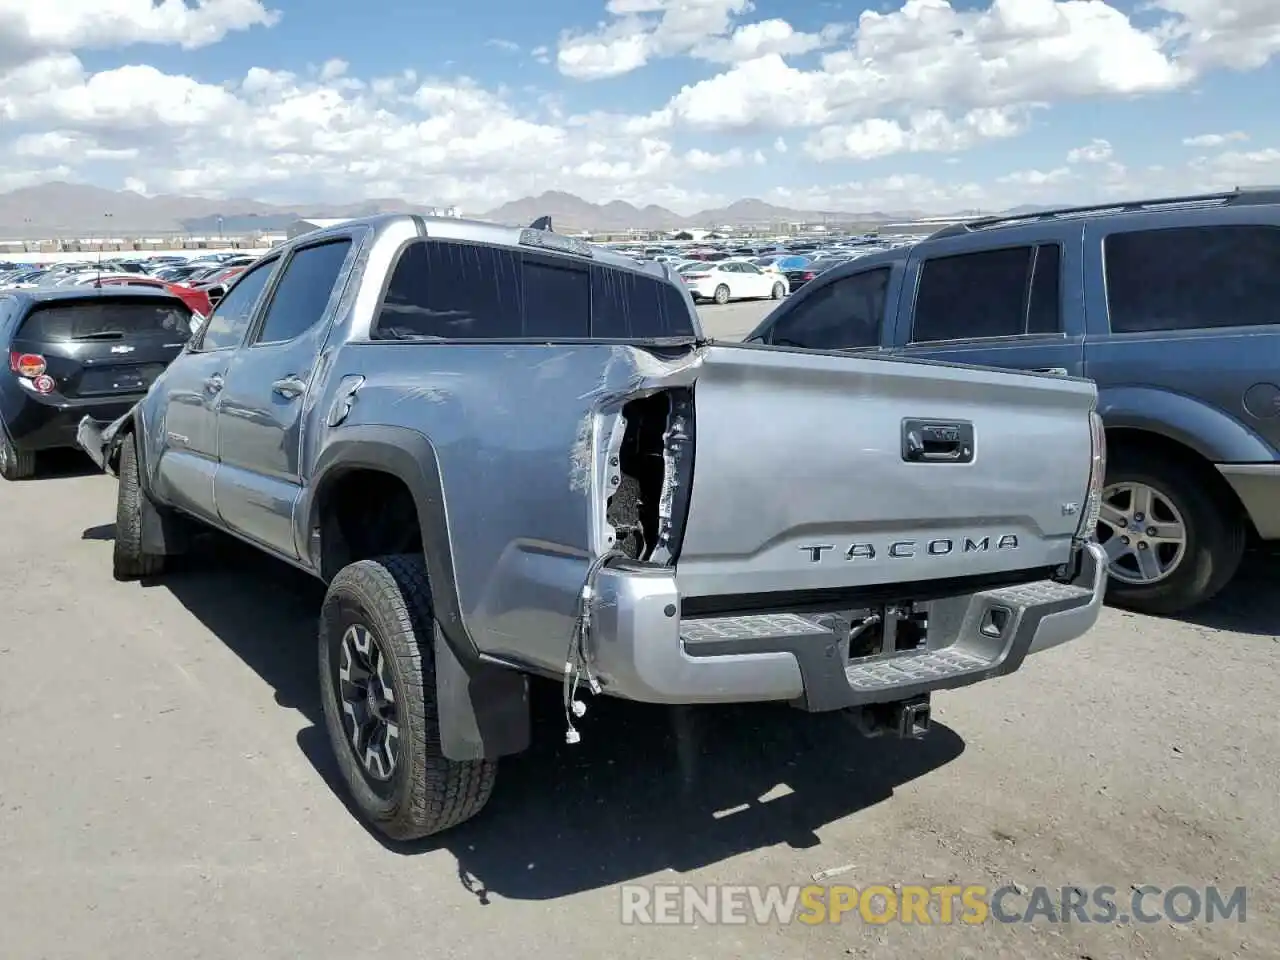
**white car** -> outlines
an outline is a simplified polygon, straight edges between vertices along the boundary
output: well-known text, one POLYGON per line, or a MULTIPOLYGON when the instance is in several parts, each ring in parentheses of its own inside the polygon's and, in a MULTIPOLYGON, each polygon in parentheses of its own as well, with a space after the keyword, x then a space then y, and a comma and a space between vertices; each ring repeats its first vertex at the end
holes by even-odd
POLYGON ((712 300, 717 303, 723 304, 735 299, 765 298, 780 299, 789 293, 789 285, 785 277, 775 273, 763 271, 752 263, 737 261, 719 261, 715 262, 693 262, 678 268, 694 300, 712 300))

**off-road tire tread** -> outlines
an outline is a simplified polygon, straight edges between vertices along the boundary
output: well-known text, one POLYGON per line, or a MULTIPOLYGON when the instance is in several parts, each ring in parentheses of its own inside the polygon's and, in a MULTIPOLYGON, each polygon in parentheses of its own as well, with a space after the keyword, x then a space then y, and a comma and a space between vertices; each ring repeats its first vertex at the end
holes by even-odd
POLYGON ((1247 530, 1240 511, 1214 476, 1204 469, 1158 451, 1138 450, 1113 455, 1106 480, 1107 484, 1130 481, 1145 483, 1172 498, 1182 513, 1188 529, 1187 555, 1179 568, 1169 578, 1149 587, 1129 585, 1112 579, 1108 586, 1107 599, 1112 605, 1142 613, 1161 615, 1178 614, 1211 599, 1223 589, 1239 569, 1247 542, 1247 530))
POLYGON ((386 654, 395 659, 401 685, 407 689, 406 715, 401 721, 408 728, 411 769, 407 803, 398 806, 386 817, 360 801, 359 791, 353 791, 357 808, 378 830, 394 840, 407 841, 436 834, 467 821, 479 813, 492 796, 498 764, 492 760, 454 761, 445 757, 441 746, 434 665, 435 622, 424 558, 420 555, 397 555, 356 562, 342 569, 333 579, 323 606, 320 624, 320 649, 326 716, 330 737, 348 782, 363 780, 355 759, 346 747, 345 728, 338 717, 329 672, 327 636, 343 595, 371 616, 386 654))
POLYGON ((118 488, 116 524, 113 552, 113 575, 118 580, 131 580, 158 575, 164 570, 165 556, 144 552, 142 545, 142 500, 145 495, 140 486, 135 437, 131 434, 126 437, 121 445, 118 470, 118 488))

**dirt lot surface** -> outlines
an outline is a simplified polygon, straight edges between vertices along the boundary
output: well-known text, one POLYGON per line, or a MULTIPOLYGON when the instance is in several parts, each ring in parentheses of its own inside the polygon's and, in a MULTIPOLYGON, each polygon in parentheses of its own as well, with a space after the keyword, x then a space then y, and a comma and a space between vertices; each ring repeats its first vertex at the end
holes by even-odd
MULTIPOLYGON (((355 821, 340 796, 320 720, 313 628, 321 590, 302 575, 235 545, 213 544, 153 585, 115 583, 109 574, 115 483, 70 458, 37 481, 0 485, 0 592, 7 606, 0 647, 0 951, 3 960, 246 958, 566 956, 686 960, 701 958, 965 957, 1054 959, 1280 957, 1280 744, 1271 710, 1280 699, 1280 559, 1255 555, 1228 594, 1189 620, 1156 620, 1110 610, 1087 638, 1035 658, 1016 675, 937 698, 936 728, 922 742, 863 741, 835 718, 815 718, 782 708, 682 711, 599 703, 582 722, 583 744, 565 747, 554 704, 541 711, 536 749, 504 765, 494 801, 480 819, 426 844, 391 848, 355 821), (1006 907, 1021 911, 1034 887, 1113 885, 1124 909, 1135 885, 1248 887, 1245 923, 867 925, 853 913, 840 924, 623 926, 619 884, 802 884, 827 869, 841 870, 832 883, 1018 885, 1006 907)), ((761 308, 730 306, 713 323, 749 330, 761 308)))

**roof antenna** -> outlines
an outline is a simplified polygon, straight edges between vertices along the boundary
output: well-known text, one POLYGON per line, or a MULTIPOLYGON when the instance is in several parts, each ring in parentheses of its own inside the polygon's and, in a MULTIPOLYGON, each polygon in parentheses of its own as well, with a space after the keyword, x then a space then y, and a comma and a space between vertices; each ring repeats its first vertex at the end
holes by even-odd
POLYGON ((529 229, 541 230, 548 232, 553 232, 552 219, 549 215, 537 218, 531 225, 529 229))

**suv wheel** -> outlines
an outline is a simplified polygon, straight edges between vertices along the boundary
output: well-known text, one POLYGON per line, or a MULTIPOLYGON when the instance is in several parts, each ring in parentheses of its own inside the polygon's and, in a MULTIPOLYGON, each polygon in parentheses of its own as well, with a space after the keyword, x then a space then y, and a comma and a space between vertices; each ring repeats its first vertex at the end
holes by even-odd
POLYGON ((319 652, 323 707, 327 731, 346 785, 360 815, 391 840, 409 840, 428 836, 462 823, 480 812, 492 793, 497 767, 493 761, 451 761, 441 751, 433 656, 437 625, 433 617, 424 560, 419 554, 360 561, 346 567, 335 576, 328 589, 320 617, 319 652))
POLYGON ((714 295, 714 302, 721 305, 727 304, 730 298, 730 291, 727 285, 721 284, 715 288, 714 295))
POLYGON ((1097 537, 1110 559, 1110 580, 1107 597, 1114 605, 1153 614, 1175 614, 1210 599, 1224 587, 1239 567, 1245 544, 1245 527, 1237 511, 1224 508, 1220 499, 1213 496, 1214 488, 1194 466, 1160 453, 1146 452, 1117 456, 1109 467, 1097 537))
POLYGON ((143 548, 142 527, 142 511, 146 495, 140 484, 135 435, 130 434, 122 440, 118 469, 118 490, 115 538, 113 552, 113 575, 118 580, 129 580, 158 575, 164 570, 165 556, 146 552, 143 548))
POLYGON ((16 448, 4 433, 0 430, 0 477, 10 481, 28 479, 36 473, 35 453, 28 451, 21 451, 16 448))

